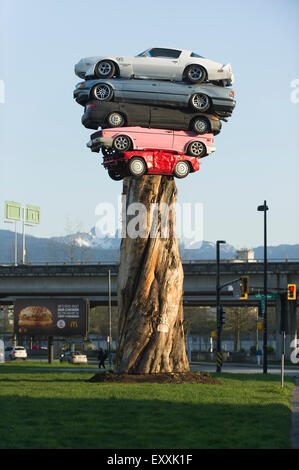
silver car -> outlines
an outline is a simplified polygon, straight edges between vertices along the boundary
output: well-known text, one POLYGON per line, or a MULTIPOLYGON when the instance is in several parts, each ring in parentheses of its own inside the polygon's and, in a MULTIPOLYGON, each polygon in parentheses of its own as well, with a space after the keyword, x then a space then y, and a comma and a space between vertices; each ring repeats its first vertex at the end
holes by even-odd
POLYGON ((101 79, 89 80, 77 84, 74 93, 74 97, 77 102, 84 106, 91 99, 95 99, 101 102, 114 101, 118 102, 149 103, 155 105, 165 105, 177 107, 188 107, 199 112, 205 112, 211 109, 216 112, 220 112, 224 116, 230 116, 235 106, 234 91, 228 88, 206 83, 198 85, 193 85, 182 82, 171 82, 151 80, 125 79, 117 79, 105 80, 101 79))
POLYGON ((176 49, 161 47, 153 47, 135 56, 98 56, 83 58, 75 65, 75 74, 81 78, 91 77, 108 79, 114 77, 130 78, 132 77, 144 79, 184 80, 193 83, 201 83, 207 80, 219 81, 225 86, 233 85, 234 79, 230 63, 225 65, 203 57, 200 55, 189 50, 176 49))

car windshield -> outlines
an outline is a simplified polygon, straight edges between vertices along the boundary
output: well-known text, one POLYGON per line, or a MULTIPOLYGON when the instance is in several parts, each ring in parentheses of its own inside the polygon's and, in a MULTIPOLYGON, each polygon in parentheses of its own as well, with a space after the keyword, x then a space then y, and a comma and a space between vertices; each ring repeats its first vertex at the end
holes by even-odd
POLYGON ((15 350, 24 350, 24 347, 15 347, 15 350))
POLYGON ((137 55, 137 57, 151 57, 170 58, 177 58, 180 56, 181 52, 180 50, 169 49, 161 48, 153 48, 145 51, 137 55))
POLYGON ((200 58, 204 58, 204 57, 199 55, 199 54, 193 52, 189 55, 192 57, 200 58))

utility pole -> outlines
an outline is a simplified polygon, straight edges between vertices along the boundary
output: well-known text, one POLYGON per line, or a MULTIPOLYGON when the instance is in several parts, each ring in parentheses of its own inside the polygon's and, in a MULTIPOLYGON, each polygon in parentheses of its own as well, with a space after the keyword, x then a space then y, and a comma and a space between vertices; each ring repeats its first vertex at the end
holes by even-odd
POLYGON ((223 359, 222 359, 221 336, 222 328, 221 317, 220 294, 221 289, 220 280, 220 244, 224 244, 227 242, 222 240, 217 240, 216 245, 216 307, 217 329, 217 344, 216 349, 217 353, 216 372, 221 373, 223 359))
POLYGON ((263 374, 267 374, 268 363, 267 356, 267 212, 269 209, 267 205, 265 200, 263 205, 258 206, 257 210, 263 212, 264 212, 264 317, 263 341, 263 374))
POLYGON ((112 333, 112 321, 111 302, 111 271, 109 268, 108 275, 108 296, 109 302, 108 300, 109 308, 109 340, 108 344, 109 358, 109 366, 111 369, 111 351, 112 333))

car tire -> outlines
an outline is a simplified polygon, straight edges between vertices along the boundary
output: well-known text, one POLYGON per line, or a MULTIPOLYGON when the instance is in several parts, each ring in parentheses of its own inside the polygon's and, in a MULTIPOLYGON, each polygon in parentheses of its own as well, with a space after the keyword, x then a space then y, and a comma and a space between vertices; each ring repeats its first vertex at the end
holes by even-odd
POLYGON ((140 176, 144 175, 147 170, 147 167, 145 161, 144 162, 143 158, 137 157, 133 157, 135 158, 131 158, 129 161, 128 167, 130 175, 137 177, 140 176))
POLYGON ((113 142, 113 148, 118 152, 124 152, 129 150, 132 148, 132 144, 131 140, 128 136, 124 135, 120 135, 116 137, 113 142))
POLYGON ((187 177, 190 172, 190 166, 188 162, 184 161, 180 161, 176 163, 176 164, 173 172, 175 177, 181 179, 187 177))
POLYGON ((95 75, 99 78, 103 78, 108 79, 112 78, 115 74, 116 70, 115 64, 111 61, 107 60, 103 60, 99 62, 98 62, 95 67, 95 75))
POLYGON ((184 77, 187 82, 199 84, 205 81, 207 77, 207 73, 205 69, 201 66, 197 64, 194 64, 187 67, 184 73, 184 77))
POLYGON ((110 128, 111 127, 123 127, 125 124, 125 120, 122 114, 121 114, 117 112, 112 112, 114 113, 109 114, 107 118, 107 122, 110 128))
POLYGON ((113 90, 111 86, 107 84, 103 83, 100 83, 93 87, 91 92, 92 96, 93 97, 97 100, 103 102, 111 101, 113 97, 113 90))
POLYGON ((102 152, 104 157, 112 157, 116 155, 117 155, 118 152, 114 149, 116 148, 111 147, 107 147, 103 146, 102 148, 101 146, 101 150, 102 152))
POLYGON ((206 111, 210 108, 211 104, 210 98, 206 95, 201 93, 195 93, 197 94, 193 94, 190 99, 190 104, 193 109, 197 111, 205 112, 206 111))
POLYGON ((196 133, 200 135, 202 135, 210 132, 211 128, 209 121, 207 119, 200 117, 196 118, 195 118, 192 123, 192 130, 196 133))
POLYGON ((187 154, 192 156, 195 157, 200 158, 206 155, 206 145, 199 141, 192 141, 188 147, 188 149, 187 154))
POLYGON ((115 181, 121 181, 124 177, 124 176, 121 172, 114 170, 108 170, 108 173, 111 179, 113 179, 115 181))

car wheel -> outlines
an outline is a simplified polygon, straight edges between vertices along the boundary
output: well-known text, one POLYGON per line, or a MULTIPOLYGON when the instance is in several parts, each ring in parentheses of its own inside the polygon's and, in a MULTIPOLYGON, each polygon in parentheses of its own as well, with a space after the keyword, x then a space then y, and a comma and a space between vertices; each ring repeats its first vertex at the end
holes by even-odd
POLYGON ((132 145, 131 141, 129 137, 125 135, 119 135, 114 139, 113 144, 114 149, 119 152, 124 152, 129 150, 132 146, 132 145))
POLYGON ((113 77, 115 74, 116 69, 114 63, 110 61, 103 60, 103 61, 98 62, 95 67, 95 72, 96 76, 100 78, 104 78, 108 79, 113 77))
POLYGON ((123 179, 124 177, 124 176, 121 172, 113 170, 108 170, 108 175, 109 173, 110 178, 116 181, 119 181, 123 179))
POLYGON ((138 157, 133 157, 135 158, 130 159, 129 164, 129 171, 132 176, 141 176, 146 172, 147 168, 147 167, 144 160, 143 159, 138 157))
POLYGON ((210 107, 211 104, 210 101, 209 97, 207 95, 199 93, 195 93, 197 94, 192 95, 190 101, 192 108, 198 111, 203 111, 201 112, 207 111, 210 107))
POLYGON ((110 127, 121 127, 125 125, 125 120, 123 116, 119 113, 118 112, 114 112, 110 114, 107 119, 107 122, 110 127))
POLYGON ((184 76, 186 80, 192 83, 197 83, 197 84, 201 83, 206 80, 207 76, 207 74, 205 70, 202 66, 195 64, 191 65, 186 68, 184 76))
POLYGON ((194 141, 189 145, 188 150, 188 154, 194 157, 203 157, 206 153, 206 148, 204 144, 202 142, 198 141, 194 141))
POLYGON ((95 98, 100 101, 111 101, 113 97, 113 92, 112 88, 108 85, 103 83, 101 83, 97 85, 92 89, 92 93, 95 98))
POLYGON ((173 172, 175 176, 176 177, 181 179, 186 177, 190 172, 190 167, 187 161, 180 161, 176 163, 176 164, 173 172))
POLYGON ((116 148, 110 147, 105 147, 105 146, 101 148, 102 152, 105 158, 106 157, 112 157, 116 155, 117 155, 118 152, 114 149, 116 148))
POLYGON ((204 134, 209 132, 210 130, 210 124, 207 119, 203 118, 197 118, 193 121, 192 125, 194 132, 196 132, 198 134, 204 134))

